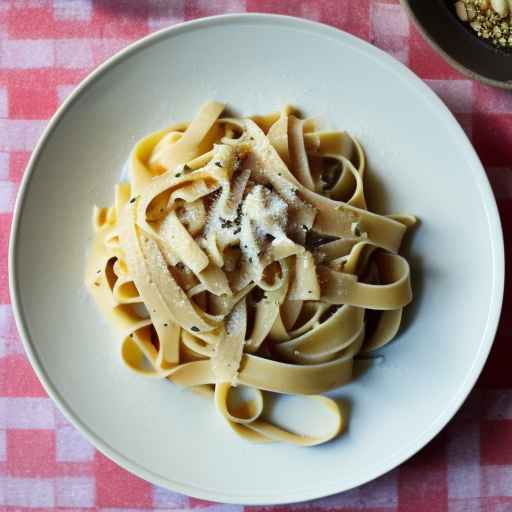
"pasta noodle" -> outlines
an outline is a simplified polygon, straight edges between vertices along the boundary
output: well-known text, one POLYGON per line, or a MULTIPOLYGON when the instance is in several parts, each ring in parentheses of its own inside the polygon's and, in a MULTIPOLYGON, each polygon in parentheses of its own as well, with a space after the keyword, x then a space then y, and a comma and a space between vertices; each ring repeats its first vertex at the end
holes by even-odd
POLYGON ((119 328, 122 337, 121 356, 131 370, 149 377, 165 378, 213 398, 217 410, 236 433, 248 440, 260 442, 281 441, 306 446, 324 443, 340 433, 347 421, 346 412, 334 400, 320 395, 350 382, 355 357, 382 347, 398 333, 403 308, 412 300, 409 265, 398 253, 405 232, 417 221, 410 215, 379 215, 368 210, 364 190, 365 156, 361 145, 346 132, 321 131, 314 119, 302 119, 291 106, 280 112, 246 119, 221 117, 225 105, 213 101, 205 104, 191 123, 181 123, 139 140, 131 155, 130 180, 116 186, 113 206, 94 209, 94 237, 86 271, 86 285, 103 313, 119 328), (271 411, 285 411, 318 419, 313 427, 305 427, 271 411))

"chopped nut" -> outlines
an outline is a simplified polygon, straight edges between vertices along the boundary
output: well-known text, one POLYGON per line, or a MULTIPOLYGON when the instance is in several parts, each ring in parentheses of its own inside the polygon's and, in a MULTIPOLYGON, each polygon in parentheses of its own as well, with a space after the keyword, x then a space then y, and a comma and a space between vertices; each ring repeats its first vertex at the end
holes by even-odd
POLYGON ((477 11, 474 5, 472 4, 467 4, 466 7, 467 16, 469 21, 470 21, 474 20, 477 14, 477 11))
POLYGON ((509 11, 509 6, 507 0, 490 0, 491 6, 492 8, 499 16, 504 17, 508 15, 509 11))
POLYGON ((511 47, 508 36, 512 34, 512 18, 507 17, 512 10, 512 0, 459 0, 453 3, 455 11, 459 19, 468 23, 475 32, 477 36, 488 41, 497 46, 503 48, 511 47))
POLYGON ((459 1, 455 3, 455 10, 457 15, 461 21, 468 21, 469 17, 466 4, 462 1, 459 1))

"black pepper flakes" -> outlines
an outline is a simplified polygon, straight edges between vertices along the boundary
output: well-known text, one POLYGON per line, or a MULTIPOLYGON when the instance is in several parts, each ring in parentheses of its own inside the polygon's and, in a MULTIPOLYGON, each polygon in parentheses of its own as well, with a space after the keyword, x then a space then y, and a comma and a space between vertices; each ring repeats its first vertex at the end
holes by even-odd
POLYGON ((191 329, 194 332, 198 332, 201 330, 196 326, 192 326, 191 329))
POLYGON ((223 167, 221 162, 219 161, 215 162, 215 164, 216 166, 221 168, 223 167))
POLYGON ((225 229, 228 228, 228 229, 232 227, 233 223, 231 220, 220 217, 219 219, 221 223, 221 228, 225 229))
POLYGON ((164 323, 163 325, 164 327, 168 327, 168 323, 164 323))
POLYGON ((136 200, 136 198, 134 197, 130 199, 129 203, 131 204, 135 202, 136 200))

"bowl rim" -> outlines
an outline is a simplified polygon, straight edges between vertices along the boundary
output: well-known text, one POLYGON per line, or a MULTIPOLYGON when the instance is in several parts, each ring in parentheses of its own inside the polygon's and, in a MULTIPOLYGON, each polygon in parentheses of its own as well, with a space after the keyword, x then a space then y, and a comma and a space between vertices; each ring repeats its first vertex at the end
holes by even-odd
POLYGON ((465 66, 458 61, 442 48, 430 34, 420 21, 411 7, 409 0, 400 0, 400 3, 422 36, 432 48, 437 53, 452 67, 464 75, 474 80, 478 80, 484 84, 506 90, 512 90, 512 81, 502 81, 493 79, 481 74, 476 71, 465 66))
POLYGON ((471 143, 451 112, 431 89, 407 67, 380 49, 359 38, 339 29, 325 24, 291 16, 257 13, 236 13, 200 18, 177 24, 152 33, 132 43, 109 58, 90 73, 71 93, 52 116, 34 148, 22 178, 14 209, 9 243, 8 266, 10 295, 14 318, 25 350, 31 365, 47 393, 63 414, 95 448, 124 469, 151 483, 192 497, 226 503, 250 505, 267 505, 293 503, 324 497, 354 488, 375 479, 400 465, 418 452, 442 430, 459 409, 472 389, 486 361, 494 340, 500 317, 504 287, 504 247, 501 223, 496 202, 487 175, 471 143), (198 487, 166 478, 132 460, 97 436, 70 406, 57 390, 39 359, 25 321, 17 279, 16 256, 17 238, 24 201, 33 173, 38 164, 39 158, 52 134, 66 112, 92 84, 112 67, 135 53, 173 34, 211 25, 230 23, 243 23, 249 19, 261 23, 271 22, 293 28, 303 28, 334 39, 342 38, 363 45, 376 56, 387 61, 405 78, 413 80, 422 91, 460 132, 461 142, 465 144, 469 155, 481 172, 473 174, 481 191, 491 240, 493 268, 493 284, 491 302, 486 323, 475 359, 457 393, 446 406, 443 413, 434 418, 427 429, 406 447, 390 456, 385 462, 348 487, 340 488, 335 479, 319 487, 305 489, 287 494, 273 494, 264 499, 259 495, 246 496, 198 487))

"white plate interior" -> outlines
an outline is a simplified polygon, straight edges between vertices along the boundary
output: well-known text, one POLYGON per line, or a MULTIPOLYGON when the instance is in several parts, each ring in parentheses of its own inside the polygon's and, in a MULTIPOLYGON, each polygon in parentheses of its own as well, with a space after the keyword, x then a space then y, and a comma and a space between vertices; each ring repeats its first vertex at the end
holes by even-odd
POLYGON ((81 430, 105 453, 136 474, 177 491, 212 500, 243 503, 281 503, 313 498, 351 488, 392 469, 428 441, 451 417, 472 386, 489 352, 500 309, 503 283, 503 252, 500 226, 492 193, 475 153, 452 116, 420 80, 384 53, 340 31, 294 19, 259 15, 222 17, 190 23, 153 36, 104 66, 61 111, 32 160, 17 207, 11 249, 11 287, 18 320, 31 359, 51 395, 81 430), (91 237, 91 204, 109 205, 124 162, 137 139, 174 121, 190 118, 207 98, 225 101, 240 114, 265 113, 290 103, 324 119, 330 126, 351 131, 364 143, 370 162, 369 185, 372 198, 387 212, 411 212, 422 220, 407 250, 413 270, 414 305, 407 309, 405 325, 398 339, 383 351, 384 361, 333 395, 350 400, 352 411, 348 432, 331 444, 308 450, 284 445, 254 446, 239 440, 215 413, 213 405, 164 381, 142 379, 121 366, 117 333, 109 329, 82 286, 85 252, 91 237))

